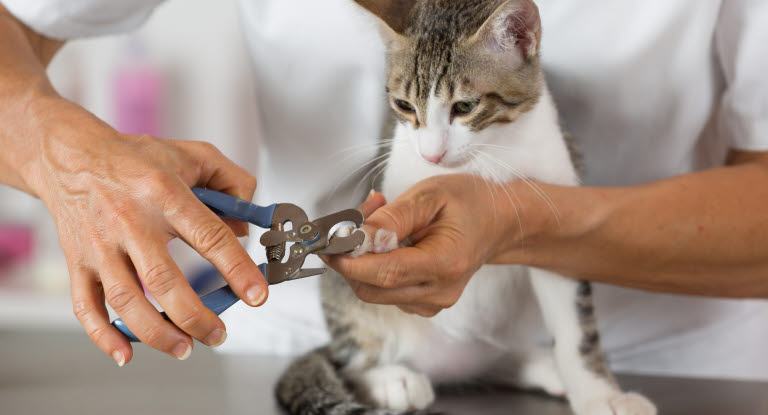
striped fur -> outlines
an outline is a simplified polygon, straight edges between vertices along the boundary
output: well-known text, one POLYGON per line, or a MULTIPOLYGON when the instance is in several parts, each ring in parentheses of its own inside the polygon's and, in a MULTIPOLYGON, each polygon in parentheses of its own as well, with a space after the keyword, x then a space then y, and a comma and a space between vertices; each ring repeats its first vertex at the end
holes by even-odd
MULTIPOLYGON (((526 389, 539 389, 556 396, 567 395, 575 414, 656 415, 655 407, 642 396, 622 393, 611 374, 601 350, 590 286, 540 269, 517 266, 483 266, 474 274, 457 303, 431 319, 405 314, 395 307, 360 302, 341 276, 332 273, 321 278, 321 295, 331 344, 298 359, 284 374, 277 387, 278 400, 294 415, 398 414, 427 409, 434 399, 433 384, 483 380, 526 389), (536 340, 543 323, 555 339, 555 348, 541 347, 536 340)), ((387 48, 387 90, 397 123, 381 190, 390 201, 422 179, 446 173, 474 174, 483 180, 504 183, 520 178, 571 186, 579 184, 571 144, 560 130, 558 116, 540 66, 538 52, 541 32, 538 10, 531 0, 354 0, 383 20, 382 35, 387 48), (476 105, 468 112, 454 111, 457 102, 476 105)))

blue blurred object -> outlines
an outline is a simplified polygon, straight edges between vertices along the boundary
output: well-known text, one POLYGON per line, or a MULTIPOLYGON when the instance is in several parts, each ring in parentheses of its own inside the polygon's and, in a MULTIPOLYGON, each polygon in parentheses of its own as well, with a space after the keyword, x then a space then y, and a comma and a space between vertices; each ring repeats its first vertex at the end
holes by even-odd
MULTIPOLYGON (((218 315, 222 313, 237 302, 239 298, 231 289, 228 285, 200 298, 205 306, 218 315)), ((132 342, 141 342, 125 324, 121 319, 117 319, 111 324, 120 331, 132 342)), ((258 266, 264 276, 266 274, 266 263, 258 266)), ((165 312, 160 313, 166 320, 170 320, 165 312)), ((217 274, 216 268, 210 268, 217 274)))

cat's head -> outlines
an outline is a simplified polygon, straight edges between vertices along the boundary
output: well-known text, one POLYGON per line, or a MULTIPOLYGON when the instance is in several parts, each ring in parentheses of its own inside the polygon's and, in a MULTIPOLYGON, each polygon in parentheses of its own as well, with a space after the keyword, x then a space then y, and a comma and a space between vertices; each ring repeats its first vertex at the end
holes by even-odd
POLYGON ((408 129, 421 157, 428 162, 447 167, 456 167, 468 161, 472 144, 484 136, 483 132, 495 126, 515 122, 520 116, 534 107, 542 91, 543 84, 538 55, 541 33, 538 9, 531 0, 354 0, 383 21, 382 32, 387 48, 387 89, 390 103, 403 127, 408 129))

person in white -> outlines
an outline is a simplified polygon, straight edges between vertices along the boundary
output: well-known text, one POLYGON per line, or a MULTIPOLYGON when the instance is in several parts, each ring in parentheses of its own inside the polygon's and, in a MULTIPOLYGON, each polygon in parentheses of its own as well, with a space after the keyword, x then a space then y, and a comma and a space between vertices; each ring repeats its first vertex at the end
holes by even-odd
MULTIPOLYGON (((597 296, 604 345, 614 370, 660 374, 768 379, 768 302, 754 298, 768 298, 768 214, 768 82, 765 78, 768 4, 760 0, 691 0, 615 1, 537 0, 543 21, 542 61, 565 124, 585 160, 585 189, 547 188, 549 195, 574 212, 566 226, 598 220, 601 225, 567 244, 553 237, 540 243, 546 254, 522 259, 575 277, 656 291, 744 299, 730 300, 653 293, 600 285, 597 296)), ((233 235, 245 233, 242 225, 230 223, 231 233, 182 188, 202 184, 248 198, 256 187, 252 177, 209 147, 190 143, 120 135, 79 108, 59 99, 45 77, 44 68, 64 40, 131 30, 141 24, 163 0, 0 0, 0 126, 0 181, 40 197, 56 219, 70 269, 75 313, 95 343, 121 365, 133 357, 129 344, 109 327, 103 302, 107 301, 145 343, 180 359, 190 356, 192 337, 216 347, 228 336, 222 321, 205 312, 168 257, 157 254, 170 238, 181 236, 212 262, 246 303, 257 306, 265 301, 266 286, 233 235), (142 297, 131 271, 134 266, 178 327, 163 321, 142 297)), ((331 187, 346 177, 354 163, 330 163, 321 170, 272 170, 269 166, 306 165, 356 144, 375 142, 384 124, 383 53, 374 22, 362 15, 351 0, 240 0, 240 10, 258 84, 265 161, 259 172, 258 202, 289 199, 316 214, 349 207, 365 194, 352 186, 331 187), (301 183, 300 199, 292 188, 301 183)), ((258 312, 242 304, 225 313, 230 340, 222 350, 295 354, 326 341, 312 279, 272 289, 272 299, 258 312)), ((416 296, 402 294, 412 287, 377 288, 376 271, 400 256, 335 261, 348 278, 365 283, 389 303, 440 306, 430 298, 460 296, 461 288, 440 283, 416 296)), ((394 205, 381 208, 371 221, 407 233, 384 215, 415 215, 394 205)), ((446 264, 409 264, 443 272, 446 264)))

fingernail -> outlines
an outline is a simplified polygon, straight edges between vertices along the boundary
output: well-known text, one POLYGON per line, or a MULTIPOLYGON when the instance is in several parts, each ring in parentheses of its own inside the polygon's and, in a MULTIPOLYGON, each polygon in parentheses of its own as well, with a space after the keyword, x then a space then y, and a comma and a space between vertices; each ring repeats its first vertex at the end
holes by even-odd
POLYGON ((250 305, 257 306, 261 305, 265 298, 266 294, 261 288, 255 286, 247 290, 246 294, 250 305))
POLYGON ((371 200, 372 200, 376 193, 375 189, 371 189, 371 190, 368 195, 365 201, 367 202, 371 200))
POLYGON ((187 360, 190 356, 192 352, 192 346, 185 342, 180 343, 173 349, 172 354, 179 360, 187 360))
POLYGON ((114 351, 112 354, 113 359, 115 360, 119 367, 123 367, 125 364, 125 358, 124 354, 120 351, 114 351))
POLYGON ((225 330, 219 328, 211 332, 204 340, 205 344, 211 347, 218 347, 226 341, 227 335, 225 330))

